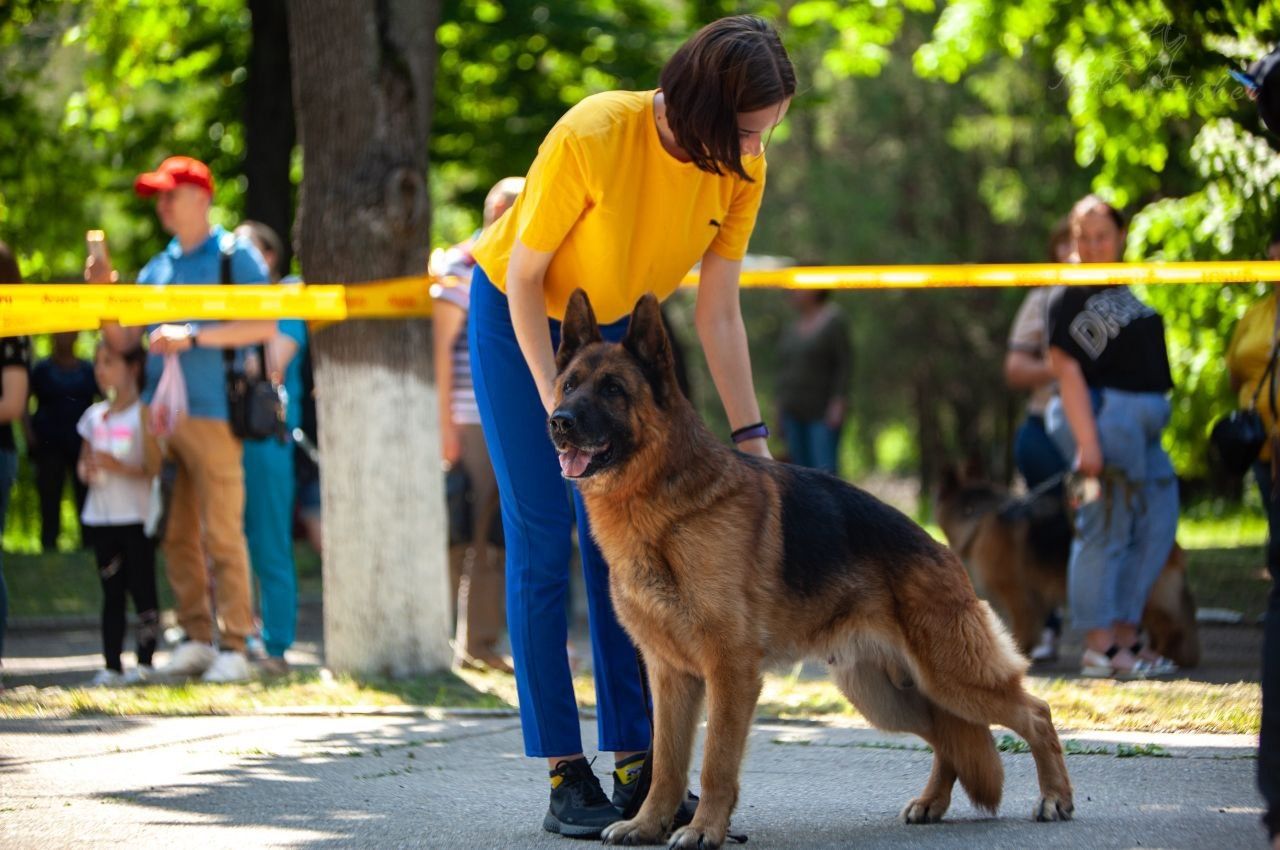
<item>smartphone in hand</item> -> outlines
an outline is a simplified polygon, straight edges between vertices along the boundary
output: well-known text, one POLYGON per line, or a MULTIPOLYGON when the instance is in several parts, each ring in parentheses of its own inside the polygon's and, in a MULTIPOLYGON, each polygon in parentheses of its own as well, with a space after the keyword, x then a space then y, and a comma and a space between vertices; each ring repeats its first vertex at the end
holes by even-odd
POLYGON ((88 230, 86 233, 86 241, 87 251, 89 255, 99 262, 109 265, 109 257, 107 247, 105 234, 103 230, 88 230))
POLYGON ((116 279, 110 260, 104 230, 88 230, 86 234, 86 246, 88 259, 86 263, 85 276, 86 282, 93 283, 114 283, 116 279))

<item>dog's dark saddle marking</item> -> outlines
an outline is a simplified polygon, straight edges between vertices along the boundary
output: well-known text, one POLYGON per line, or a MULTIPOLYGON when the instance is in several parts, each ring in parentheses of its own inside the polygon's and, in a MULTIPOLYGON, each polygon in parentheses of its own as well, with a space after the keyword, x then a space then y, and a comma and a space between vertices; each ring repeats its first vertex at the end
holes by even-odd
POLYGON ((777 465, 774 472, 781 491, 784 554, 783 579, 789 588, 803 595, 818 595, 834 581, 857 572, 861 563, 873 560, 891 570, 906 566, 912 559, 929 554, 936 545, 927 534, 902 513, 850 484, 820 471, 789 465, 777 465))

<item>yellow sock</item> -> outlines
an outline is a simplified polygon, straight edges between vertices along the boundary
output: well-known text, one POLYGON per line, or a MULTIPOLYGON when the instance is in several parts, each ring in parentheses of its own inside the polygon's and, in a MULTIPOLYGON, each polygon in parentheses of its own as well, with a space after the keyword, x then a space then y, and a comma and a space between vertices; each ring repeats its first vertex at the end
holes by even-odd
POLYGON ((640 753, 629 757, 616 764, 614 772, 616 780, 623 785, 630 785, 639 778, 645 763, 645 753, 640 753))

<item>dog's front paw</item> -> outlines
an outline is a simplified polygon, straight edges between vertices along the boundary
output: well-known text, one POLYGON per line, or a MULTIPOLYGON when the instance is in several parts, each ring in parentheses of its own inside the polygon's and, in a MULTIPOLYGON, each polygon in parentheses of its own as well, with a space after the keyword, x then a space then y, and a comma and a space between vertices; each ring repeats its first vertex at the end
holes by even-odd
POLYGON ((920 797, 909 802, 903 810, 900 817, 907 824, 920 824, 935 823, 941 820, 949 805, 948 799, 920 797))
POLYGON ((675 831, 668 842, 668 850, 714 850, 721 847, 725 840, 727 831, 727 825, 717 829, 704 826, 700 827, 694 824, 690 824, 675 831))
POLYGON ((661 844, 666 833, 661 823, 646 821, 637 818, 635 819, 615 822, 604 829, 601 835, 604 844, 615 845, 648 845, 661 844))
POLYGON ((1047 795, 1040 798, 1033 815, 1033 819, 1038 822, 1047 822, 1071 820, 1074 812, 1074 803, 1069 795, 1059 796, 1047 795))

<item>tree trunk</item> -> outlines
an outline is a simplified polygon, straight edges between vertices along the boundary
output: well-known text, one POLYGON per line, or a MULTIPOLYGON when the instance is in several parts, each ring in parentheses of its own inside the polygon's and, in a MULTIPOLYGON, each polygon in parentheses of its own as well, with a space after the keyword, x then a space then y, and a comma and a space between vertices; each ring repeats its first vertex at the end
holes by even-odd
POLYGON ((281 238, 285 249, 278 262, 281 275, 288 274, 293 254, 292 224, 293 190, 290 179, 290 164, 296 137, 291 85, 288 20, 285 0, 249 0, 248 5, 252 18, 252 42, 248 66, 246 109, 246 146, 244 172, 247 179, 246 217, 271 226, 281 238))
MULTIPOLYGON (((429 324, 422 320, 344 322, 314 336, 324 512, 324 588, 326 663, 337 671, 404 675, 441 669, 450 663, 445 517, 429 324)), ((298 124, 303 147, 304 179, 299 206, 298 245, 308 282, 356 282, 425 272, 429 245, 429 198, 426 178, 438 3, 402 0, 291 0, 289 19, 298 124)))

